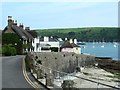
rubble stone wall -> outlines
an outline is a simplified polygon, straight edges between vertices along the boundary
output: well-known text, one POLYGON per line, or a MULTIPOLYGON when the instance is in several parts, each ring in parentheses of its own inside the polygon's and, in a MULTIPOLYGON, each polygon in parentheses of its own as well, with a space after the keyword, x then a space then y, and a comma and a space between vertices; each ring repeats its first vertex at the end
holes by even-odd
POLYGON ((54 70, 62 71, 63 72, 70 73, 74 72, 77 66, 82 67, 86 67, 94 64, 95 62, 95 56, 86 55, 80 54, 71 53, 71 52, 69 53, 65 52, 67 53, 59 52, 41 52, 37 53, 39 52, 36 52, 32 53, 28 53, 26 57, 26 60, 30 63, 34 65, 35 65, 35 61, 44 66, 50 68, 54 70))

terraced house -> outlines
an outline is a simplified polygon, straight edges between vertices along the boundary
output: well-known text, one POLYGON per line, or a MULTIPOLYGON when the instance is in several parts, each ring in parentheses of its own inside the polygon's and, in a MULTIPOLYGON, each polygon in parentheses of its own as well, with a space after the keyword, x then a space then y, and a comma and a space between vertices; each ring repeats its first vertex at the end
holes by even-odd
POLYGON ((14 21, 12 18, 12 16, 8 16, 8 24, 4 29, 2 33, 3 34, 3 44, 10 44, 10 43, 17 47, 19 53, 21 51, 23 53, 30 51, 34 50, 33 49, 32 45, 32 41, 34 37, 37 37, 37 34, 33 31, 30 30, 30 27, 25 27, 25 29, 23 23, 18 24, 20 25, 17 24, 17 20, 14 21), (14 34, 13 35, 18 37, 19 41, 19 44, 18 41, 14 42, 16 41, 11 42, 10 39, 11 41, 12 35, 11 38, 7 38, 5 41, 4 38, 8 37, 5 35, 8 34, 12 34, 10 35, 14 34), (6 41, 7 39, 7 43, 6 41))

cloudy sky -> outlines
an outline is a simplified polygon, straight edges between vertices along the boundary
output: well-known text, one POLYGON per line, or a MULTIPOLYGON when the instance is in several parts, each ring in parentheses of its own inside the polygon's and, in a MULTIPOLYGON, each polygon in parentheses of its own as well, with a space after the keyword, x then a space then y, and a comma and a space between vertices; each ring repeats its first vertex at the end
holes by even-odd
POLYGON ((18 25, 20 23, 22 23, 26 26, 30 26, 32 30, 33 29, 36 29, 41 28, 39 29, 50 28, 67 28, 90 27, 117 27, 118 25, 118 4, 117 0, 111 0, 109 3, 108 1, 104 2, 97 2, 93 1, 85 2, 81 1, 63 2, 53 2, 49 1, 43 2, 7 2, 2 2, 2 16, 0 19, 2 19, 2 24, 0 27, 0 29, 3 29, 7 24, 7 18, 10 14, 13 18, 13 19, 18 21, 18 25))

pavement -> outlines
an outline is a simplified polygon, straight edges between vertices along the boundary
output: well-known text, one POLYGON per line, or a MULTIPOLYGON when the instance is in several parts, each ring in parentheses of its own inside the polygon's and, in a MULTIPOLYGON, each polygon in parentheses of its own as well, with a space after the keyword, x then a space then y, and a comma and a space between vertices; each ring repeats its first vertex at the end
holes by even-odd
POLYGON ((0 63, 2 61, 2 88, 29 88, 29 90, 35 90, 26 80, 23 74, 22 65, 24 56, 20 55, 18 55, 16 56, 4 57, 3 56, 1 61, 0 59, 0 63))

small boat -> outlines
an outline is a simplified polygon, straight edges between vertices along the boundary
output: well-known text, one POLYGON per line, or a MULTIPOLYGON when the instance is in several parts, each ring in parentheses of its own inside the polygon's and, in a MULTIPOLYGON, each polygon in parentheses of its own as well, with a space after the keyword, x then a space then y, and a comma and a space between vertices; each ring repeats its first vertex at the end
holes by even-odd
POLYGON ((92 47, 95 48, 95 46, 92 47))
POLYGON ((91 47, 95 48, 94 44, 96 43, 93 41, 93 46, 91 47))
POLYGON ((104 48, 106 46, 102 45, 101 47, 104 48))
POLYGON ((116 45, 112 45, 116 48, 118 46, 116 45))
POLYGON ((112 45, 116 48, 118 45, 118 43, 117 42, 113 42, 114 45, 112 45))
POLYGON ((76 44, 81 45, 87 45, 83 42, 79 42, 76 44))
POLYGON ((86 48, 84 45, 83 48, 86 48))
POLYGON ((104 38, 102 42, 101 41, 102 45, 101 47, 104 48, 105 47, 104 44, 105 43, 104 40, 104 38))

